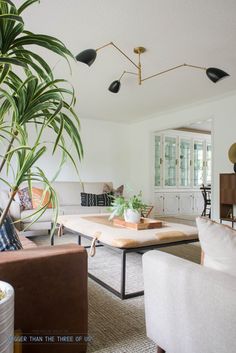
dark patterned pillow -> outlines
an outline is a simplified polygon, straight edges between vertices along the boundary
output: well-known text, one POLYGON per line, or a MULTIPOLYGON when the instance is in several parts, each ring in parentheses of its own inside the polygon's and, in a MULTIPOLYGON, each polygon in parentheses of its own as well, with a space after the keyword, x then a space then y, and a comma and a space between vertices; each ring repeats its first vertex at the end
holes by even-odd
POLYGON ((18 194, 22 210, 29 210, 33 209, 33 207, 32 200, 30 196, 29 189, 30 188, 26 187, 18 191, 18 194))
POLYGON ((89 207, 92 206, 111 206, 112 198, 112 193, 94 194, 89 193, 81 192, 81 206, 85 206, 89 207))
MULTIPOLYGON (((10 217, 11 216, 6 216, 6 217, 3 224, 0 228, 0 251, 10 251, 23 249, 22 245, 20 241, 17 233, 10 217)), ((0 210, 1 214, 3 210, 0 210)))

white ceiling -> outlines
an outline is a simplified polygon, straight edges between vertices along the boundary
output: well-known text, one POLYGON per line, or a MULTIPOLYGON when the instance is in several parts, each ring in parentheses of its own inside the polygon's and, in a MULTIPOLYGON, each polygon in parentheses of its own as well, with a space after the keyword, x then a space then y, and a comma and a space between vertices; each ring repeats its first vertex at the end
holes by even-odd
POLYGON ((119 94, 112 94, 107 89, 110 83, 121 75, 124 69, 133 71, 134 67, 127 60, 111 47, 106 48, 98 53, 97 61, 90 67, 77 62, 72 64, 73 74, 70 78, 63 62, 57 58, 48 56, 48 60, 56 66, 55 71, 57 75, 68 77, 75 86, 78 99, 78 113, 81 118, 102 119, 112 121, 134 122, 155 114, 199 101, 215 97, 236 89, 236 0, 148 0, 144 1, 138 0, 41 0, 40 4, 35 5, 28 9, 25 18, 27 28, 33 31, 54 35, 62 39, 75 55, 86 48, 96 48, 111 41, 115 43, 135 61, 137 56, 133 53, 133 47, 141 45, 147 48, 147 52, 142 55, 143 76, 147 76, 179 64, 186 63, 207 67, 218 67, 229 73, 230 77, 215 84, 208 79, 203 71, 187 68, 183 68, 149 80, 138 86, 135 75, 126 75, 122 81, 122 86, 119 94))

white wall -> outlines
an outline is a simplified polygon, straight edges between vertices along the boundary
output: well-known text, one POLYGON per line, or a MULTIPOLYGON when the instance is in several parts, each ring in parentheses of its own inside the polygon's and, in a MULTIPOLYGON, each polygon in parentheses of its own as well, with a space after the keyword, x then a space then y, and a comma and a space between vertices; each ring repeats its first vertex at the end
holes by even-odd
MULTIPOLYGON (((127 168, 127 159, 122 157, 125 155, 126 143, 126 125, 118 123, 113 123, 102 121, 80 119, 81 125, 81 135, 84 151, 84 158, 80 164, 77 157, 79 176, 77 174, 71 162, 67 162, 63 167, 57 179, 57 180, 70 181, 82 180, 83 181, 112 181, 116 187, 122 184, 126 178, 127 168)), ((45 173, 50 180, 53 177, 59 165, 60 159, 60 154, 58 151, 53 157, 50 152, 48 152, 42 156, 37 164, 45 173)), ((45 141, 51 141, 55 140, 55 135, 52 140, 52 134, 48 130, 43 139, 45 141)), ((5 150, 7 145, 0 144, 0 151, 1 155, 5 150)), ((30 136, 33 143, 36 135, 35 134, 33 127, 30 136)), ((11 181, 13 177, 6 178, 11 181)), ((1 176, 6 177, 4 172, 1 176)), ((2 188, 4 183, 0 182, 2 188)), ((76 157, 74 152, 72 156, 76 157)), ((48 145, 50 150, 50 145, 48 145)))
POLYGON ((123 183, 126 177, 127 169, 127 159, 124 158, 126 147, 126 125, 118 123, 109 123, 104 121, 88 120, 81 119, 81 130, 84 149, 84 158, 81 165, 81 179, 88 181, 113 181, 114 185, 118 186, 123 183))
POLYGON ((141 189, 145 198, 148 202, 152 202, 153 198, 153 178, 154 168, 152 160, 152 154, 151 137, 153 132, 165 129, 182 126, 187 123, 202 120, 213 119, 213 125, 212 139, 213 147, 213 175, 212 188, 213 218, 218 219, 219 199, 219 174, 225 172, 232 172, 233 165, 228 161, 228 150, 232 143, 236 143, 236 94, 220 99, 195 105, 191 107, 161 115, 139 123, 134 124, 128 127, 130 140, 132 136, 132 142, 130 146, 129 165, 130 167, 127 181, 135 187, 133 188, 137 191, 141 189))
MULTIPOLYGON (((80 119, 81 127, 81 135, 84 152, 84 157, 80 164, 78 161, 79 178, 71 162, 67 162, 63 167, 57 179, 57 180, 70 181, 75 181, 80 178, 83 181, 113 181, 115 186, 119 186, 125 179, 126 164, 126 159, 123 159, 125 145, 123 141, 126 129, 124 125, 119 123, 113 123, 88 119, 80 119)), ((49 179, 53 176, 58 165, 59 158, 59 154, 52 158, 45 154, 42 158, 39 164, 41 166, 47 171, 47 175, 49 179)), ((50 137, 48 134, 48 140, 50 137)))

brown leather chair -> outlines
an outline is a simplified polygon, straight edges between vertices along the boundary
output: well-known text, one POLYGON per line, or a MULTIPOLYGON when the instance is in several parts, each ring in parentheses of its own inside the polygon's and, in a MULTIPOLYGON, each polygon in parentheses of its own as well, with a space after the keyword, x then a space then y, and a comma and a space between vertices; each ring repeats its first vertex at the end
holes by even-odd
POLYGON ((87 287, 87 253, 84 248, 75 244, 39 247, 34 247, 27 245, 28 249, 8 252, 4 252, 0 254, 0 279, 9 283, 14 287, 15 293, 15 328, 21 337, 26 337, 26 343, 19 344, 15 351, 26 353, 71 353, 86 352, 86 342, 88 331, 88 310, 87 287), (38 337, 44 342, 30 343, 29 336, 38 337), (46 336, 51 337, 50 342, 46 342, 46 336))

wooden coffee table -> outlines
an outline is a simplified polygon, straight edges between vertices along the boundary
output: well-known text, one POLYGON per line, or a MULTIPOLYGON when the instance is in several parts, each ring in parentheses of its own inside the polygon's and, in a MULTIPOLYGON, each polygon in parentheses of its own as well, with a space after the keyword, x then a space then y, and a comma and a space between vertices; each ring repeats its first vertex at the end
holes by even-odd
MULTIPOLYGON (((169 223, 164 222, 163 227, 157 229, 137 230, 133 230, 118 226, 113 225, 112 221, 109 221, 109 214, 92 215, 66 215, 58 217, 58 225, 60 230, 64 229, 78 235, 78 244, 81 245, 81 238, 85 238, 91 241, 90 251, 93 257, 96 250, 96 247, 103 246, 109 247, 121 254, 121 275, 120 292, 113 288, 103 281, 92 274, 88 273, 89 277, 114 294, 123 300, 126 299, 139 296, 145 293, 141 291, 126 294, 126 254, 133 252, 138 252, 142 253, 151 250, 163 247, 190 243, 198 241, 197 228, 181 224, 169 223)), ((52 245, 54 243, 52 238, 52 245)))

